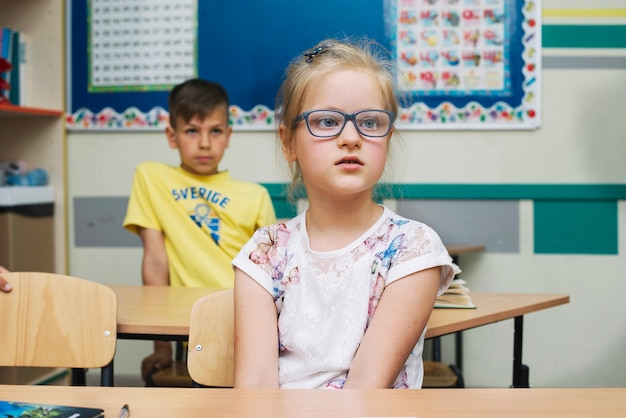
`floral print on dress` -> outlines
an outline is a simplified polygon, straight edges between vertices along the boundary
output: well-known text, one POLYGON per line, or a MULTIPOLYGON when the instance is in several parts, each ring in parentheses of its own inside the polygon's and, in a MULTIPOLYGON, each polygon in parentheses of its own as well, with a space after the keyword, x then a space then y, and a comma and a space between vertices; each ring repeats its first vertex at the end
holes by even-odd
POLYGON ((383 269, 388 269, 392 267, 392 261, 394 257, 398 251, 406 249, 403 244, 405 239, 405 234, 400 234, 395 237, 389 246, 383 251, 376 253, 376 258, 380 258, 383 269))
POLYGON ((249 259, 260 267, 270 275, 274 281, 275 299, 280 298, 284 292, 283 287, 276 285, 279 283, 285 285, 289 283, 296 283, 299 277, 297 268, 288 275, 286 283, 283 280, 285 267, 293 255, 286 254, 290 233, 284 223, 279 223, 260 229, 263 238, 249 254, 249 259))

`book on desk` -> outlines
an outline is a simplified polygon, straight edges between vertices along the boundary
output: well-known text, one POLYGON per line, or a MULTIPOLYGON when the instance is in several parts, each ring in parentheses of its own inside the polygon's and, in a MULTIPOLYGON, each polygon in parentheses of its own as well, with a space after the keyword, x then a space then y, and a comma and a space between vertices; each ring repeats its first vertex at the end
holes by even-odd
POLYGON ((450 283, 446 291, 436 298, 434 306, 436 308, 476 308, 471 298, 469 288, 466 286, 467 282, 457 276, 462 272, 458 265, 453 263, 454 274, 454 278, 450 283))
POLYGON ((5 417, 44 417, 67 418, 100 418, 104 417, 104 409, 83 407, 45 404, 18 402, 0 401, 0 416, 5 417))

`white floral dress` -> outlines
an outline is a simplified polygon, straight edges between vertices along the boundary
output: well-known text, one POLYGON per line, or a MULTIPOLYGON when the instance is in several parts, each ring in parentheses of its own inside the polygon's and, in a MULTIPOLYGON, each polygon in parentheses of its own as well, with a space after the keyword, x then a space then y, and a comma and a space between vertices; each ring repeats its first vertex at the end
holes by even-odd
MULTIPOLYGON (((439 293, 444 291, 453 277, 452 260, 437 233, 423 223, 403 218, 385 207, 383 214, 361 237, 342 249, 326 252, 313 251, 310 247, 303 213, 284 224, 276 224, 259 229, 234 259, 233 264, 254 279, 274 297, 278 313, 279 347, 279 384, 281 388, 342 388, 357 350, 375 310, 385 286, 410 274, 436 266, 442 266, 439 293)), ((394 384, 393 388, 420 388, 423 380, 422 355, 425 329, 394 384)))

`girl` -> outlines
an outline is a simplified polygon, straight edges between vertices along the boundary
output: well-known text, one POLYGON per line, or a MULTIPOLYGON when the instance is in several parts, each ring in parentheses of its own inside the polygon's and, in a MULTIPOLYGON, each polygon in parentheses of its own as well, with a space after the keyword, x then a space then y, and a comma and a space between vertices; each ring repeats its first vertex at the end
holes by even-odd
POLYGON ((422 356, 425 328, 437 294, 444 291, 453 276, 451 259, 437 234, 424 224, 401 217, 372 199, 374 188, 383 173, 398 107, 389 62, 380 58, 375 43, 355 43, 326 40, 291 63, 278 95, 278 134, 283 154, 293 170, 292 191, 301 181, 306 189, 309 205, 307 210, 288 222, 260 229, 235 258, 235 388, 421 388, 423 376, 422 356))

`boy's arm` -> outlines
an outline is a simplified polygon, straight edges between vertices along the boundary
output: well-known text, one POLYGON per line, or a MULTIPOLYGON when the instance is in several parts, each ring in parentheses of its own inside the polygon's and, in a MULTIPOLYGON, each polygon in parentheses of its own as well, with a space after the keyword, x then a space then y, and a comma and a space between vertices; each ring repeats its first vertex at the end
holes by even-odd
POLYGON ((165 245, 164 237, 162 231, 145 228, 138 228, 138 232, 143 244, 142 275, 142 280, 144 285, 169 285, 169 265, 165 245))
POLYGON ((375 313, 353 360, 344 388, 391 388, 406 360, 419 339, 426 325, 432 311, 440 282, 441 267, 435 267, 415 273, 389 284, 384 290, 375 313))
POLYGON ((278 346, 277 313, 275 304, 270 294, 251 278, 240 270, 235 268, 234 300, 235 304, 235 363, 234 388, 278 388, 278 346))
MULTIPOLYGON (((169 267, 163 234, 161 231, 145 228, 137 228, 144 247, 142 263, 142 280, 144 285, 154 285, 169 286, 169 267)), ((153 368, 160 369, 170 367, 173 361, 173 351, 171 342, 167 341, 154 341, 154 353, 146 357, 142 360, 141 371, 144 382, 148 374, 153 368)))

